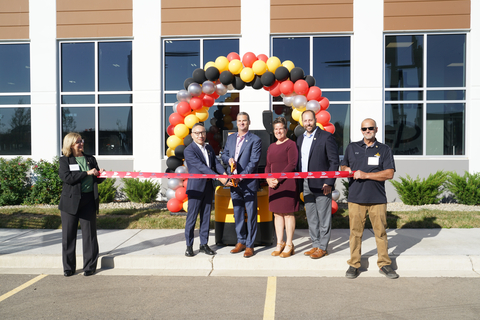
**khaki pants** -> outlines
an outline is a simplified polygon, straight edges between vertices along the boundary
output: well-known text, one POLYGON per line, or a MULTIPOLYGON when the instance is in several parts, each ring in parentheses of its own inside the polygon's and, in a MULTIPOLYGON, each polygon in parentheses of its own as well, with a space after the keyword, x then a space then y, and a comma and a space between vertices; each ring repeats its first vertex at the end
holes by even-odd
POLYGON ((349 213, 350 235, 349 239, 351 258, 346 262, 351 266, 357 268, 361 267, 361 248, 362 238, 366 220, 366 214, 368 213, 374 231, 378 256, 377 264, 379 268, 391 264, 391 260, 388 255, 388 243, 386 231, 387 222, 386 221, 386 204, 359 204, 349 202, 348 205, 349 213))

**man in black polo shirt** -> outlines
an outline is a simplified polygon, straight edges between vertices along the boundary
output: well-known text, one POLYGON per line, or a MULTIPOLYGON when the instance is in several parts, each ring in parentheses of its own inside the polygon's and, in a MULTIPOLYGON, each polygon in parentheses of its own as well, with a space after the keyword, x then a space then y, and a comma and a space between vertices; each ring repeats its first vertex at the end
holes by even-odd
POLYGON ((348 207, 349 211, 350 236, 349 240, 351 257, 347 262, 350 266, 346 273, 346 278, 355 279, 359 274, 358 268, 361 264, 361 244, 367 211, 373 228, 377 247, 379 272, 389 278, 394 279, 399 277, 391 266, 391 260, 388 255, 388 243, 386 231, 386 214, 387 202, 385 188, 385 181, 394 178, 395 166, 392 151, 388 146, 377 141, 375 137, 378 130, 376 123, 373 119, 367 118, 362 122, 361 129, 364 138, 357 142, 353 142, 348 145, 341 166, 342 171, 355 171, 353 178, 349 179, 348 207))

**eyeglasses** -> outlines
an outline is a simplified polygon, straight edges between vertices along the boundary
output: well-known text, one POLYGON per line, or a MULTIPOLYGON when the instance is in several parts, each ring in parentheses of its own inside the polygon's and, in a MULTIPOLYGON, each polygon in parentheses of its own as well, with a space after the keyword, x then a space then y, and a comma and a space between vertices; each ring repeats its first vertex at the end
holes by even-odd
POLYGON ((366 131, 367 129, 371 131, 372 131, 376 128, 374 127, 362 127, 361 129, 362 131, 366 131))
POLYGON ((75 144, 79 144, 84 143, 84 142, 83 138, 82 140, 76 141, 75 144))
POLYGON ((193 132, 191 133, 197 136, 202 135, 206 135, 206 131, 203 131, 199 132, 193 132))

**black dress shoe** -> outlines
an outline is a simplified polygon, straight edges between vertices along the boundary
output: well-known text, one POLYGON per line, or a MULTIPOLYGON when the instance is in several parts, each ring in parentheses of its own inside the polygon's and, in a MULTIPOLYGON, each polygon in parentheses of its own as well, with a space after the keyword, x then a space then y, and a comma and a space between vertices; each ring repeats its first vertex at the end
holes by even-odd
POLYGON ((83 275, 86 276, 90 276, 94 274, 96 272, 94 271, 85 271, 83 275))
POLYGON ((200 252, 203 252, 208 255, 214 255, 217 253, 211 249, 208 245, 209 244, 204 244, 206 245, 200 245, 200 252))
POLYGON ((194 255, 192 246, 187 246, 185 253, 185 256, 189 257, 193 257, 194 255))
POLYGON ((64 270, 64 276, 67 277, 71 276, 75 273, 74 272, 70 270, 66 270, 65 272, 64 270))

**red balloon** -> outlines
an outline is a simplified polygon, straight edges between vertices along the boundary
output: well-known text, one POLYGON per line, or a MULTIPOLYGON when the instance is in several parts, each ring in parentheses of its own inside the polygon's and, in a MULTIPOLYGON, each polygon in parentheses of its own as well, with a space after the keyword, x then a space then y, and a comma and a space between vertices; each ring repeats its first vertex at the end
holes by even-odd
POLYGON ((170 136, 174 135, 174 127, 176 126, 172 125, 169 125, 167 129, 167 134, 170 136))
POLYGON ((183 182, 183 186, 186 190, 187 189, 188 179, 185 179, 183 182))
POLYGON ((221 96, 216 92, 215 92, 210 95, 209 96, 213 97, 215 100, 219 98, 221 96))
POLYGON ((192 110, 188 102, 184 101, 181 101, 177 106, 177 113, 182 116, 185 117, 190 114, 192 110))
POLYGON ((214 139, 214 132, 207 132, 207 133, 206 137, 208 141, 213 141, 214 139))
MULTIPOLYGON (((201 99, 198 97, 192 97, 190 101, 190 108, 193 110, 200 110, 203 106, 203 99, 201 99)), ((177 110, 181 115, 181 113, 178 108, 178 104, 177 106, 177 110)))
POLYGON ((214 134, 218 132, 219 130, 219 128, 215 126, 211 126, 209 130, 209 132, 213 133, 214 134))
POLYGON ((176 212, 180 211, 183 207, 183 203, 177 199, 175 198, 171 198, 167 203, 167 209, 172 212, 176 212))
POLYGON ((269 57, 264 54, 259 54, 257 57, 258 60, 261 60, 265 62, 266 63, 268 59, 268 58, 269 57))
POLYGON ((321 89, 320 88, 316 86, 311 86, 313 87, 310 87, 306 96, 308 101, 312 100, 316 100, 319 101, 321 97, 322 93, 321 89))
POLYGON ((309 88, 308 83, 304 80, 297 80, 294 85, 294 90, 297 94, 302 95, 306 94, 308 92, 309 88))
POLYGON ((280 90, 282 94, 288 95, 292 94, 294 90, 294 84, 292 81, 288 80, 281 82, 280 86, 280 90))
POLYGON ((184 202, 186 201, 188 197, 186 193, 186 189, 185 187, 181 187, 177 189, 176 188, 175 194, 175 198, 182 202, 184 202))
POLYGON ((338 208, 338 203, 337 205, 336 201, 332 200, 332 207, 331 205, 332 210, 332 214, 335 214, 337 212, 338 208))
MULTIPOLYGON (((184 117, 177 113, 172 113, 169 117, 169 121, 171 125, 176 126, 178 124, 183 124, 184 122, 184 117)), ((178 104, 177 106, 177 111, 178 109, 178 104)), ((188 106, 188 103, 187 104, 188 106)))
POLYGON ((332 134, 334 134, 335 130, 335 126, 331 123, 328 123, 328 124, 324 126, 324 130, 331 133, 332 134))
POLYGON ((203 98, 205 95, 205 94, 203 91, 198 97, 198 98, 203 99, 203 98))
POLYGON ((213 105, 215 102, 215 98, 213 96, 209 95, 205 95, 203 99, 203 106, 209 107, 213 106, 213 105))
POLYGON ((248 52, 243 55, 243 57, 242 62, 245 67, 247 67, 251 68, 254 62, 258 60, 255 54, 251 52, 248 52))
POLYGON ((331 120, 331 116, 328 111, 322 110, 321 111, 317 113, 315 117, 316 117, 317 122, 318 122, 324 126, 328 125, 330 120, 331 120))
POLYGON ((241 60, 240 56, 235 52, 232 52, 228 54, 227 57, 227 58, 229 62, 235 59, 240 60, 241 60))
POLYGON ((278 115, 281 115, 283 113, 284 107, 282 106, 274 106, 273 108, 275 113, 278 115))
POLYGON ((281 94, 280 87, 280 83, 277 79, 274 84, 271 86, 270 87, 270 94, 274 97, 276 97, 280 95, 281 94))
POLYGON ((321 97, 321 99, 319 101, 320 105, 322 110, 327 110, 329 106, 329 100, 325 97, 321 97))

